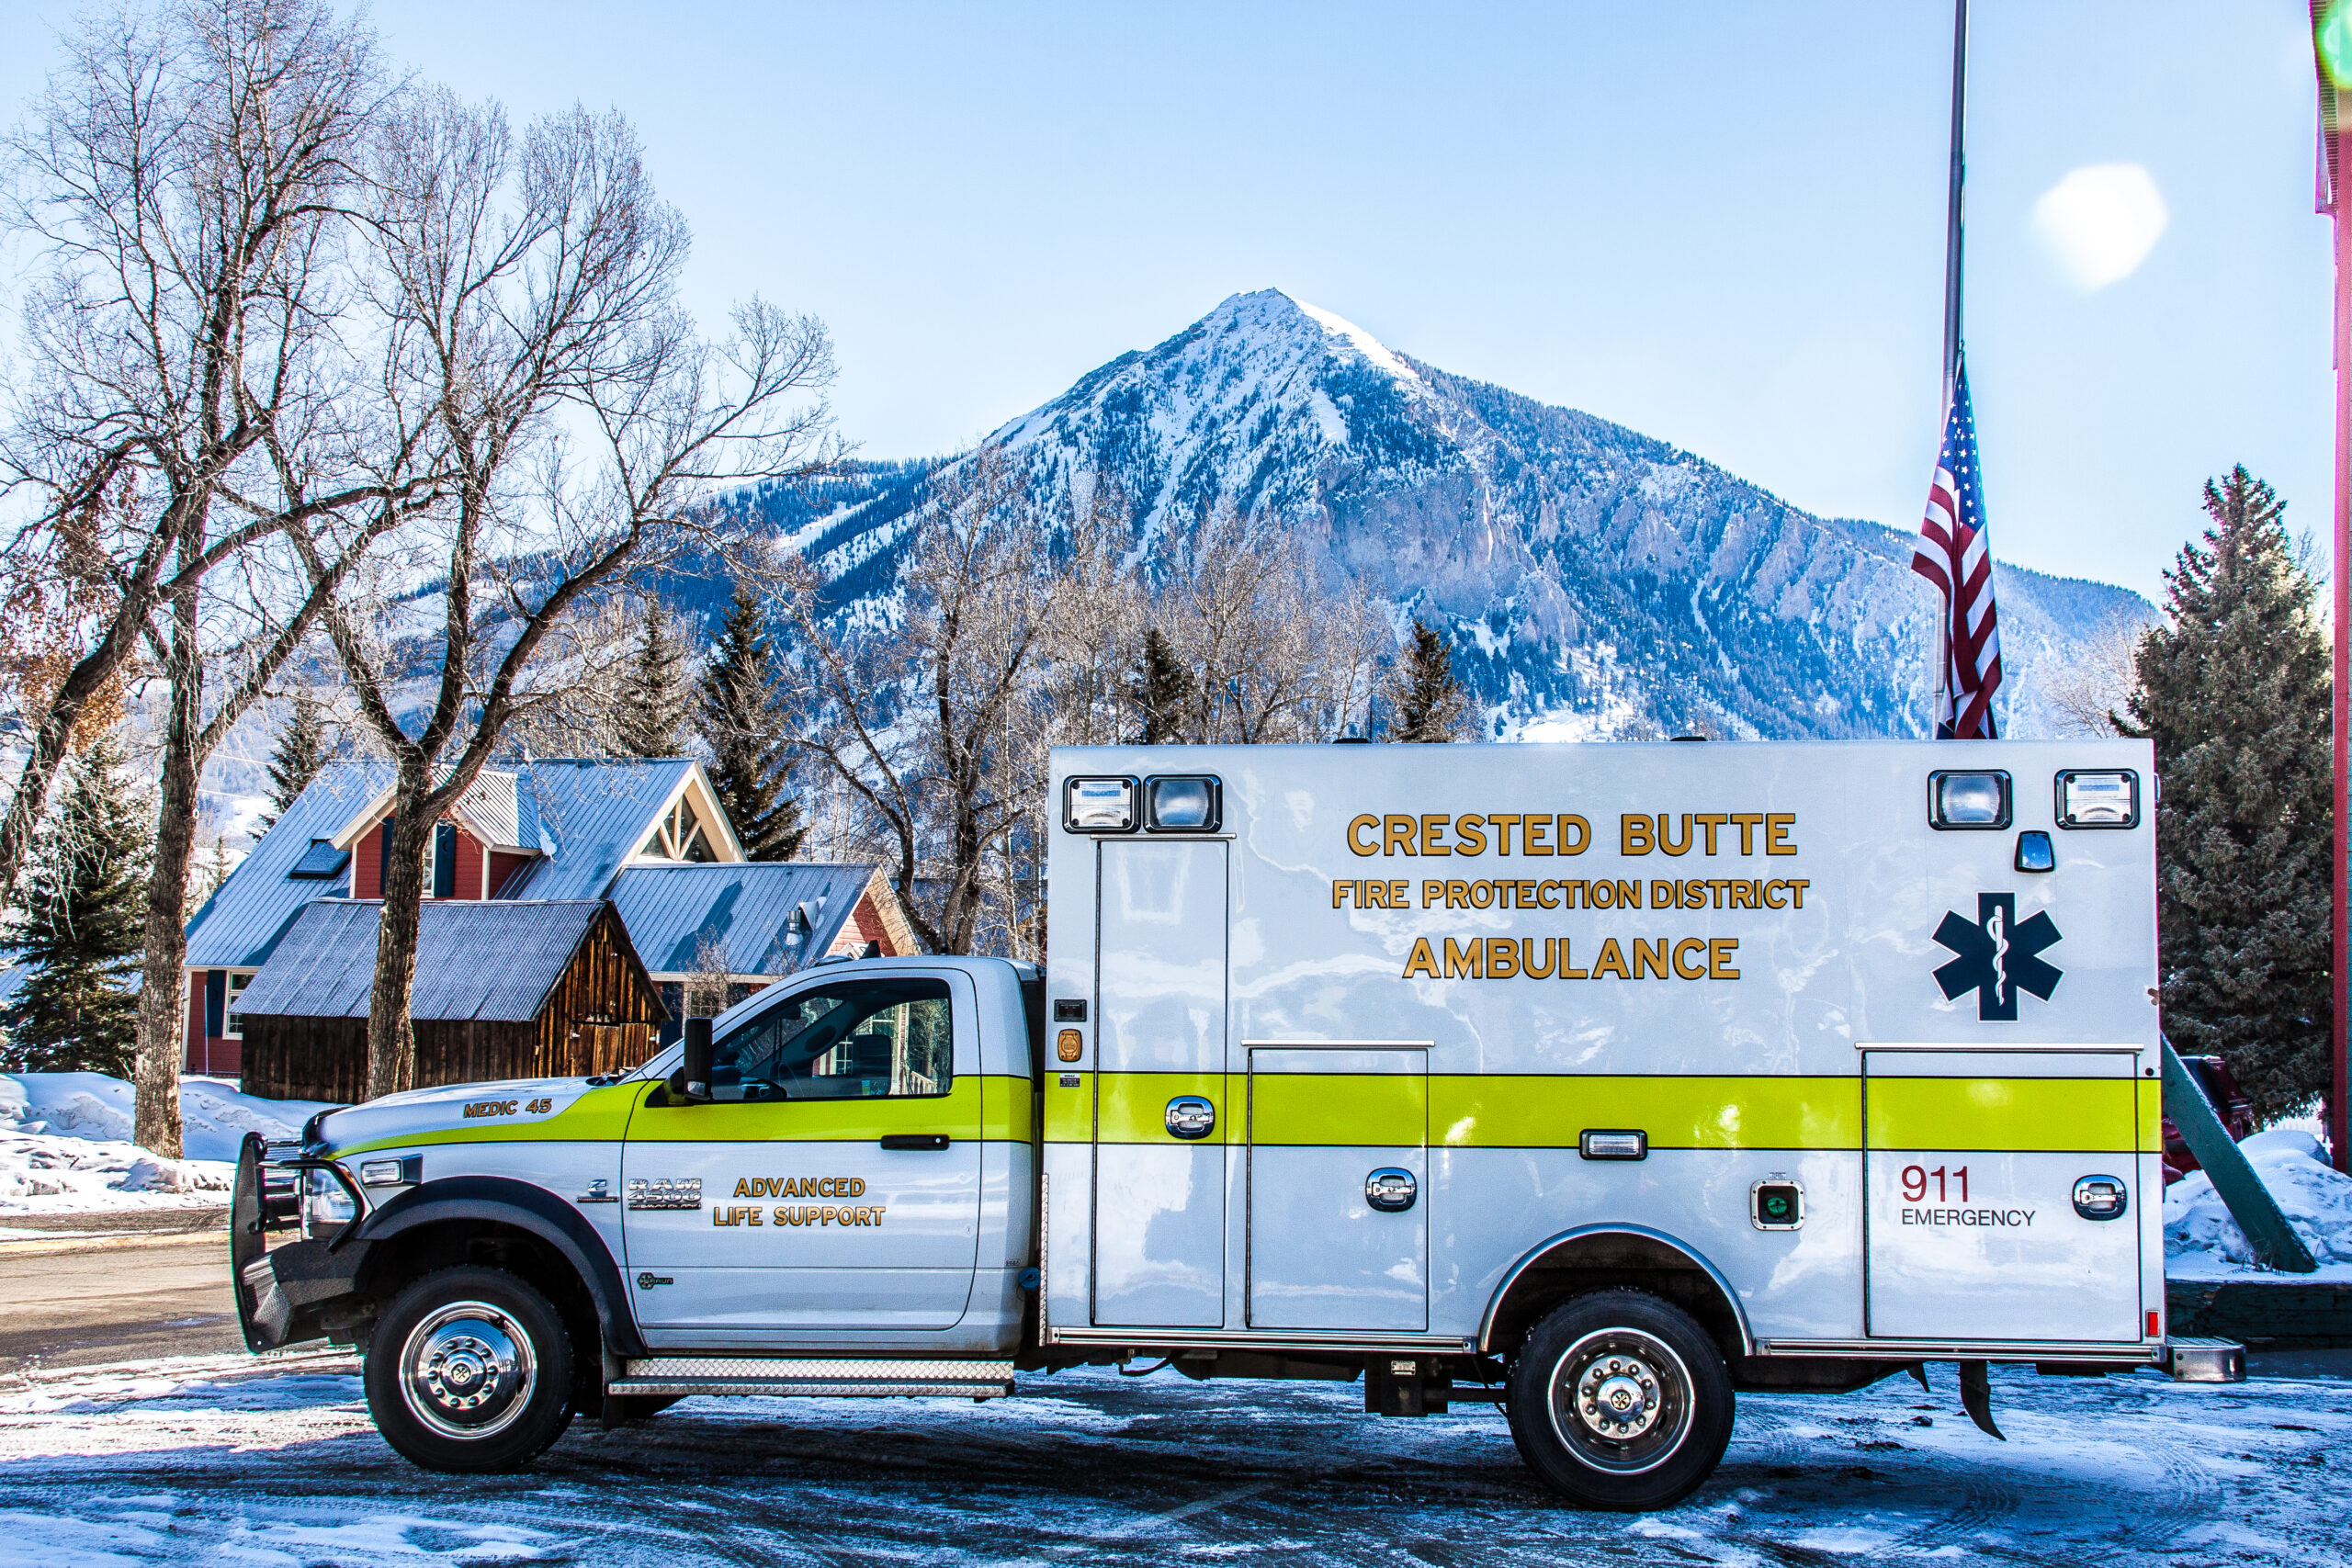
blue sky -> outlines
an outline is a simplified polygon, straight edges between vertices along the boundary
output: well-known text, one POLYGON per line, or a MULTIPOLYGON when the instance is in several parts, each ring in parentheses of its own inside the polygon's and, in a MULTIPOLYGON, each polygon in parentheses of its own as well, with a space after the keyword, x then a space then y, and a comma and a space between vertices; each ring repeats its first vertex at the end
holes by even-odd
MULTIPOLYGON (((1351 319, 1405 353, 1673 441, 1813 511, 1915 527, 1937 444, 1950 10, 1937 0, 1651 5, 735 6, 401 2, 375 12, 394 57, 523 115, 580 99, 636 119, 660 185, 694 225, 693 304, 710 320, 748 291, 823 316, 838 339, 842 429, 872 457, 950 450, 1057 392, 1096 364, 1172 333, 1232 292, 1272 286, 1351 319)), ((2292 3, 1978 0, 1973 47, 1968 336, 1996 557, 2160 593, 2162 569, 2198 525, 2201 480, 2239 460, 2279 487, 2294 522, 2325 535, 2329 400, 2327 224, 2312 213, 2313 99, 2304 8, 2292 3), (2135 209, 2073 202, 2074 271, 2036 220, 2037 203, 2079 168, 2140 168, 2083 186, 2161 200, 2164 229, 2129 274, 2090 288, 2081 243, 2121 265, 2135 209)), ((71 6, 22 0, 0 20, 0 93, 21 103, 71 6)))

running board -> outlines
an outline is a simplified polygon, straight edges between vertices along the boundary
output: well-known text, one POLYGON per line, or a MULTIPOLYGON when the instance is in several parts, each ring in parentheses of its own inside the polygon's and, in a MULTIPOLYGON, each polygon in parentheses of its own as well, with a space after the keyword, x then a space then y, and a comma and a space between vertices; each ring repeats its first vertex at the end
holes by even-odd
POLYGON ((965 1397, 983 1400, 1013 1393, 1013 1366, 1011 1360, 916 1360, 757 1358, 652 1358, 628 1360, 624 1375, 607 1385, 610 1394, 651 1396, 965 1397))

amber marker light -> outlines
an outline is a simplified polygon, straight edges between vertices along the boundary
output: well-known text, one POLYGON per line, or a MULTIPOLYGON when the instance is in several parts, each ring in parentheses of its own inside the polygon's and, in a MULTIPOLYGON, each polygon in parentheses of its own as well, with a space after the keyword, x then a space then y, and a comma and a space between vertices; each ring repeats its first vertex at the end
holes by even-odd
POLYGON ((1074 1063, 1080 1060, 1082 1051, 1082 1039, 1080 1032, 1075 1029, 1063 1029, 1058 1032, 1057 1042, 1057 1059, 1063 1063, 1074 1063))

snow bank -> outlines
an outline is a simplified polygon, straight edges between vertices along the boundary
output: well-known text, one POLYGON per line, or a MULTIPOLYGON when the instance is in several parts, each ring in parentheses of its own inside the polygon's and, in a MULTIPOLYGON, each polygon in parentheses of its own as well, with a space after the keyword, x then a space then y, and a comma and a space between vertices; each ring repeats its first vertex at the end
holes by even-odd
POLYGON ((0 1075, 0 1213, 68 1213, 111 1210, 219 1206, 227 1202, 237 1149, 247 1130, 273 1138, 291 1138, 322 1105, 305 1101, 272 1101, 247 1096, 220 1079, 187 1078, 181 1085, 184 1160, 169 1160, 133 1145, 133 1090, 126 1081, 93 1073, 0 1075))
POLYGON ((2301 1127, 2282 1126, 2247 1137, 2239 1146, 2322 1268, 2317 1275, 2280 1276, 2258 1268, 2247 1240, 2203 1170, 2192 1172, 2167 1190, 2165 1201, 2166 1274, 2176 1279, 2215 1279, 2248 1275, 2297 1280, 2352 1280, 2352 1179, 2332 1168, 2318 1138, 2301 1127))

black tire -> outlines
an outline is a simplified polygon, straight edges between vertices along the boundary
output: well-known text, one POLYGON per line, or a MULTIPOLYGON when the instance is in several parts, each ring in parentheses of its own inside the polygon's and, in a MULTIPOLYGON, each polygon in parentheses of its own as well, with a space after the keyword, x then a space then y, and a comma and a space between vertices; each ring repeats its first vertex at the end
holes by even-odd
POLYGON ((1734 1392, 1723 1355, 1698 1323, 1683 1310, 1656 1296, 1632 1290, 1611 1290, 1577 1297, 1551 1311, 1532 1330, 1510 1366, 1507 1411, 1514 1440, 1526 1462, 1547 1484, 1581 1507, 1630 1512, 1667 1508, 1694 1491, 1713 1472, 1728 1444, 1734 1419, 1734 1392))
POLYGON ((370 1413, 379 1432, 399 1453, 422 1468, 452 1474, 516 1470, 546 1450, 565 1430, 572 1411, 573 1346, 557 1311, 536 1288, 500 1269, 469 1266, 437 1270, 401 1290, 377 1324, 365 1359, 364 1383, 370 1413))

